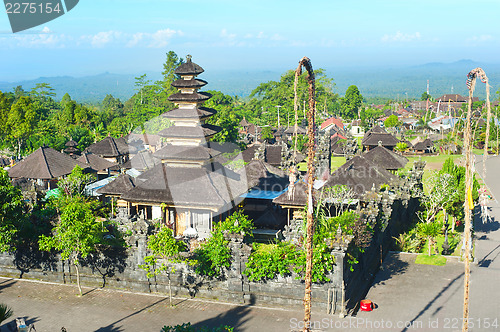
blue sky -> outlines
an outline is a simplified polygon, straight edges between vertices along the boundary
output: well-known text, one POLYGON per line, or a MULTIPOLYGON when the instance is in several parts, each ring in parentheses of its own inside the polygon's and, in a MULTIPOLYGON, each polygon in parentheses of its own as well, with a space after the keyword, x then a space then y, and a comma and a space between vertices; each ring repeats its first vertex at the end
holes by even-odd
POLYGON ((160 72, 167 51, 172 50, 181 56, 192 54, 194 60, 208 70, 282 70, 295 68, 301 56, 309 56, 315 68, 337 68, 416 65, 431 62, 452 62, 462 59, 471 59, 480 63, 497 63, 500 52, 500 26, 497 22, 500 11, 500 2, 493 0, 458 1, 438 0, 324 1, 266 0, 241 1, 233 0, 141 0, 82 0, 75 8, 60 18, 24 32, 12 34, 5 10, 0 12, 0 82, 56 75, 82 76, 105 72, 124 73, 160 72))

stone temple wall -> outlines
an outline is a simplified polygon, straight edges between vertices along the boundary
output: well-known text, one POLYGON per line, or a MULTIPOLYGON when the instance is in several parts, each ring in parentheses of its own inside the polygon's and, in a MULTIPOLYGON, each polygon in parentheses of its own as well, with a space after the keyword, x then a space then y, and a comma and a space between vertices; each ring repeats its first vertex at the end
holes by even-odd
MULTIPOLYGON (((332 243, 332 254, 335 258, 333 272, 328 276, 331 281, 323 284, 314 284, 312 290, 313 306, 330 313, 343 314, 355 308, 360 299, 366 294, 385 254, 389 251, 392 238, 401 232, 406 225, 411 222, 419 203, 418 198, 409 198, 407 183, 398 188, 394 188, 390 192, 373 195, 361 212, 361 216, 365 221, 376 225, 376 230, 363 253, 358 258, 359 263, 349 268, 349 254, 353 244, 349 238, 340 236, 337 242, 332 243)), ((293 276, 261 282, 250 282, 243 273, 252 248, 243 242, 242 236, 228 236, 233 257, 231 267, 225 271, 225 278, 221 280, 213 280, 196 275, 193 267, 182 264, 177 265, 171 276, 171 287, 174 296, 189 297, 197 297, 236 303, 272 306, 301 307, 304 294, 304 283, 293 276)), ((139 219, 132 222, 128 228, 132 235, 128 238, 129 248, 111 248, 82 260, 80 272, 82 285, 93 287, 103 287, 148 293, 153 292, 168 294, 168 276, 162 275, 149 279, 144 271, 139 268, 147 254, 147 238, 150 231, 147 221, 139 219)), ((32 279, 62 283, 76 283, 76 273, 73 267, 56 255, 27 248, 20 248, 15 254, 6 253, 0 254, 0 275, 7 277, 32 279)))

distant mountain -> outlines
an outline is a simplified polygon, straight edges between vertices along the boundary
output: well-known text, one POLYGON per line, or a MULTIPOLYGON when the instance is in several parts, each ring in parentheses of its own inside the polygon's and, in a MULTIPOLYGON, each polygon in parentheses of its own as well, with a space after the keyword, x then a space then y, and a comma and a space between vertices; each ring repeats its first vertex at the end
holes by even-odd
MULTIPOLYGON (((500 65, 475 62, 471 60, 461 60, 450 63, 429 63, 412 67, 376 69, 366 70, 362 72, 354 70, 348 71, 338 70, 332 75, 328 72, 329 75, 334 77, 338 89, 338 93, 342 94, 351 85, 356 85, 359 89, 362 95, 366 97, 373 97, 377 96, 381 97, 396 98, 403 100, 408 96, 408 98, 420 98, 421 94, 426 91, 428 79, 429 81, 430 94, 437 98, 444 94, 455 93, 463 95, 468 95, 468 91, 466 85, 466 76, 469 71, 477 67, 482 67, 488 76, 491 89, 490 91, 492 98, 495 98, 495 93, 500 87, 500 65)), ((484 85, 478 84, 474 95, 485 99, 485 90, 484 85)))
POLYGON ((108 93, 119 98, 123 101, 127 100, 130 96, 134 94, 134 84, 135 80, 133 75, 125 75, 106 73, 96 75, 76 78, 70 76, 48 77, 42 77, 32 80, 8 83, 0 82, 0 91, 10 91, 20 84, 23 88, 28 91, 35 87, 36 83, 49 83, 55 90, 57 99, 60 99, 67 92, 75 100, 82 102, 97 102, 102 100, 108 93))
MULTIPOLYGON (((426 89, 428 79, 430 87, 430 94, 435 97, 452 92, 464 95, 468 94, 465 83, 467 73, 472 69, 480 66, 487 72, 491 87, 491 95, 495 97, 495 93, 500 87, 500 64, 485 64, 466 59, 450 63, 428 63, 411 67, 358 69, 326 68, 326 74, 334 79, 336 92, 342 96, 350 85, 356 85, 364 97, 383 97, 403 100, 407 98, 419 98, 426 89)), ((0 82, 0 91, 12 91, 16 86, 21 85, 28 91, 38 83, 49 83, 55 90, 58 100, 66 93, 79 102, 100 102, 108 93, 120 99, 124 102, 136 92, 134 84, 136 75, 104 73, 99 75, 82 77, 63 76, 59 77, 42 77, 37 79, 17 82, 0 82)), ((207 71, 200 76, 209 83, 204 90, 218 90, 232 96, 246 97, 261 83, 279 79, 283 72, 273 71, 228 71, 207 71)), ((481 98, 485 97, 485 88, 478 84, 475 95, 481 98)), ((148 73, 148 79, 153 81, 161 79, 160 73, 148 73)))

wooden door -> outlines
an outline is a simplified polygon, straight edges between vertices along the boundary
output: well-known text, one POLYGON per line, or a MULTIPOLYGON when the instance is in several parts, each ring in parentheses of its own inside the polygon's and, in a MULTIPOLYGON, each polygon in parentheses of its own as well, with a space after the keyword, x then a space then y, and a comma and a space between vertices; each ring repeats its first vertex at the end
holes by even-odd
POLYGON ((186 212, 183 212, 177 211, 176 215, 175 224, 176 222, 175 232, 176 230, 175 235, 178 236, 182 236, 184 232, 186 229, 186 212))

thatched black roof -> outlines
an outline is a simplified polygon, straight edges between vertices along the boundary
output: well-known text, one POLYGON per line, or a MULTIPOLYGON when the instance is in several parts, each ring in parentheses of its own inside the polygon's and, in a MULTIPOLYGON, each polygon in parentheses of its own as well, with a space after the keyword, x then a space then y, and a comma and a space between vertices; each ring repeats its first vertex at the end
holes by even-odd
POLYGON ((382 146, 386 146, 393 147, 400 141, 397 139, 392 135, 388 133, 371 133, 362 140, 362 145, 367 146, 378 146, 380 141, 382 145, 382 146))
POLYGON ((294 192, 292 197, 289 197, 289 193, 290 187, 288 187, 288 190, 279 196, 273 199, 273 203, 281 205, 298 206, 306 206, 308 198, 307 195, 307 187, 306 183, 302 181, 295 182, 294 192))
POLYGON ((424 142, 420 142, 416 143, 413 147, 413 150, 418 151, 424 151, 433 147, 434 145, 434 143, 428 138, 423 141, 424 142))
POLYGON ((8 170, 9 176, 13 178, 42 179, 51 179, 70 174, 74 167, 78 165, 84 169, 88 169, 89 167, 83 163, 79 162, 65 154, 46 146, 42 146, 24 159, 8 170))
POLYGON ((288 184, 288 179, 284 172, 277 168, 272 166, 271 165, 260 160, 252 160, 244 167, 236 172, 242 174, 246 174, 246 180, 248 185, 248 189, 259 189, 265 191, 280 191, 285 189, 288 184))
POLYGON ((376 125, 370 129, 365 133, 364 138, 365 138, 369 135, 373 133, 387 133, 387 131, 385 129, 378 125, 376 125))
POLYGON ((129 154, 131 152, 131 146, 128 145, 127 141, 123 138, 114 138, 111 136, 107 136, 106 138, 89 146, 85 151, 89 152, 102 157, 116 157, 129 154))
POLYGON ((171 83, 172 86, 179 89, 182 88, 200 88, 208 84, 207 82, 201 79, 197 79, 193 78, 188 80, 182 79, 175 80, 175 81, 171 83))
POLYGON ((344 155, 345 151, 345 146, 347 142, 346 139, 344 139, 338 136, 334 136, 331 140, 331 152, 336 155, 344 155))
POLYGON ((78 161, 85 164, 95 171, 97 172, 113 168, 114 167, 119 166, 117 165, 119 164, 108 161, 108 160, 91 153, 85 152, 76 160, 78 161))
MULTIPOLYGON (((295 126, 290 126, 283 132, 288 135, 293 135, 295 132, 295 126)), ((299 126, 298 126, 297 130, 297 134, 301 134, 303 135, 307 134, 307 128, 306 128, 299 126)))
POLYGON ((137 178, 136 187, 122 195, 122 199, 138 202, 148 202, 172 204, 178 206, 182 206, 214 208, 220 208, 238 199, 241 194, 245 193, 247 189, 245 177, 219 165, 213 171, 206 168, 170 167, 162 163, 144 173, 137 178))
POLYGON ((159 132, 158 135, 165 137, 178 138, 206 138, 210 137, 214 135, 222 130, 222 128, 218 126, 209 124, 204 124, 201 126, 192 127, 188 126, 172 126, 165 129, 159 132))
POLYGON ((245 116, 239 123, 239 125, 243 127, 247 127, 250 123, 245 119, 245 116))
MULTIPOLYGON (((154 146, 159 145, 162 136, 145 132, 143 133, 131 133, 125 136, 123 139, 130 146, 134 149, 140 151, 144 149, 145 145, 154 146)), ((129 152, 132 153, 134 152, 129 152)))
POLYGON ((135 179, 127 174, 122 174, 101 188, 100 187, 97 191, 98 194, 113 195, 121 195, 129 191, 135 187, 135 179))
POLYGON ((126 162, 122 164, 122 168, 126 169, 130 169, 133 168, 142 171, 152 168, 156 165, 160 163, 161 161, 155 158, 154 158, 152 153, 148 151, 140 151, 140 152, 136 154, 136 155, 126 162))
POLYGON ((381 165, 383 167, 388 170, 396 170, 405 167, 409 160, 405 157, 394 152, 382 146, 378 146, 364 153, 363 157, 375 164, 381 165))
POLYGON ((176 145, 168 144, 161 149, 156 152, 153 156, 156 158, 163 160, 208 160, 219 153, 205 146, 199 145, 194 146, 184 145, 176 145))
POLYGON ((200 66, 193 62, 192 61, 190 56, 185 57, 187 58, 185 63, 183 63, 175 69, 174 73, 178 75, 198 75, 204 72, 204 69, 200 66))
POLYGON ((216 114, 218 112, 214 109, 203 107, 196 108, 185 108, 181 109, 177 108, 164 113, 160 116, 173 120, 178 119, 204 119, 216 114))
POLYGON ((382 184, 388 184, 398 178, 379 165, 373 163, 362 156, 356 156, 340 167, 332 174, 330 176, 324 186, 329 187, 336 185, 345 185, 352 189, 360 198, 365 192, 371 190, 373 186, 378 190, 382 184))
POLYGON ((181 93, 180 92, 173 94, 168 97, 168 100, 174 102, 200 102, 208 100, 212 95, 208 93, 204 92, 185 93, 181 93))

